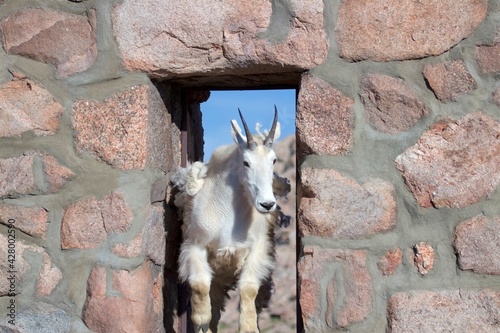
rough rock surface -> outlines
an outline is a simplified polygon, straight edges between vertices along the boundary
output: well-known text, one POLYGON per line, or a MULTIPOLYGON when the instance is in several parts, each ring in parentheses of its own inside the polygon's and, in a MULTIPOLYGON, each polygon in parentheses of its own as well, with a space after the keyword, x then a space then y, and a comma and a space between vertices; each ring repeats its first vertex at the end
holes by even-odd
POLYGON ((438 99, 444 102, 451 101, 462 95, 466 94, 476 89, 477 83, 467 69, 464 62, 462 60, 450 61, 452 62, 425 65, 423 73, 425 78, 438 99))
POLYGON ((461 208, 480 201, 488 197, 495 189, 500 182, 500 123, 482 112, 471 113, 459 120, 445 119, 436 123, 420 137, 417 143, 396 158, 397 168, 401 171, 407 185, 421 207, 456 207, 461 208))
POLYGON ((485 274, 500 275, 500 257, 498 250, 500 247, 500 217, 488 217, 480 215, 469 220, 461 222, 456 228, 455 233, 455 241, 454 245, 457 253, 460 268, 464 270, 470 270, 478 274, 485 274))
POLYGON ((4 204, 0 204, 0 224, 9 225, 9 219, 14 220, 13 227, 22 231, 29 235, 45 239, 48 220, 48 213, 44 208, 36 206, 27 207, 23 206, 4 204))
POLYGON ((39 296, 49 296, 62 278, 62 273, 59 268, 55 265, 50 257, 47 253, 43 253, 42 258, 42 269, 36 281, 36 291, 39 296))
POLYGON ((16 315, 15 325, 11 325, 7 322, 10 317, 2 317, 0 320, 0 331, 7 333, 49 333, 70 332, 73 320, 72 316, 61 309, 49 304, 37 301, 36 301, 21 309, 16 315))
POLYGON ((413 89, 412 89, 401 79, 385 75, 373 74, 368 74, 362 80, 362 92, 361 96, 370 125, 380 131, 385 133, 394 134, 411 129, 420 119, 428 114, 429 110, 413 89))
POLYGON ((489 74, 494 74, 500 72, 500 58, 498 55, 500 52, 500 42, 492 45, 487 45, 479 46, 476 51, 476 60, 478 64, 479 68, 482 73, 489 74))
POLYGON ((291 9, 280 9, 275 18, 277 22, 273 23, 271 19, 272 5, 269 1, 262 0, 250 2, 228 0, 206 3, 191 0, 187 1, 166 3, 159 0, 150 0, 140 3, 128 0, 114 6, 112 15, 114 32, 126 68, 131 71, 143 71, 159 77, 168 77, 186 74, 222 73, 227 74, 256 73, 269 71, 272 67, 273 71, 285 71, 291 67, 303 69, 311 68, 323 62, 327 56, 328 42, 323 26, 323 2, 318 0, 308 1, 306 5, 296 0, 288 2, 291 9), (282 20, 287 20, 288 31, 278 28, 282 20))
POLYGON ((412 265, 414 266, 421 275, 425 275, 431 271, 434 266, 435 256, 435 252, 434 248, 430 245, 424 242, 419 242, 413 246, 412 251, 410 255, 412 265))
POLYGON ((60 165, 56 158, 50 155, 42 155, 41 158, 42 162, 42 166, 43 172, 45 176, 45 191, 48 193, 56 193, 60 191, 66 183, 69 180, 75 177, 75 174, 69 169, 60 165))
POLYGON ((387 310, 388 314, 390 332, 395 333, 440 332, 478 332, 493 333, 498 332, 500 317, 500 292, 487 289, 477 291, 461 289, 457 290, 399 292, 390 297, 387 310))
POLYGON ((22 156, 9 158, 4 158, 0 159, 0 197, 2 198, 10 196, 10 197, 33 193, 37 188, 35 181, 33 170, 33 154, 26 154, 22 156))
POLYGON ((92 100, 78 100, 73 107, 73 126, 76 131, 76 147, 79 152, 85 151, 117 168, 126 170, 135 169, 142 169, 146 167, 155 167, 166 171, 167 166, 169 147, 167 138, 169 129, 168 112, 156 88, 152 85, 139 85, 113 95, 101 102, 92 100))
POLYGON ((161 298, 161 274, 154 278, 151 263, 147 261, 133 271, 117 270, 112 272, 111 287, 106 284, 106 267, 95 267, 92 271, 88 280, 87 298, 83 311, 83 319, 86 325, 93 331, 100 333, 139 332, 156 332, 160 323, 158 319, 162 315, 161 298), (109 294, 112 289, 115 294, 109 294))
POLYGON ((54 100, 51 94, 45 89, 36 84, 30 80, 16 80, 0 85, 0 137, 9 137, 20 136, 23 132, 32 131, 36 135, 48 135, 55 134, 59 127, 60 118, 64 110, 63 106, 54 100))
POLYGON ((63 214, 61 228, 61 249, 85 249, 94 248, 101 245, 110 233, 123 233, 128 229, 132 221, 133 215, 131 210, 125 201, 123 195, 119 192, 112 192, 111 194, 99 200, 95 198, 88 198, 72 204, 65 209, 63 214))
POLYGON ((3 35, 4 47, 8 54, 14 54, 23 56, 56 66, 58 76, 65 77, 88 69, 95 61, 97 57, 97 49, 94 29, 95 23, 92 14, 90 19, 84 16, 76 15, 43 8, 26 8, 18 11, 0 22, 0 30, 3 35))
POLYGON ((128 242, 122 243, 118 243, 114 244, 112 248, 112 252, 118 256, 122 257, 131 258, 139 256, 142 252, 143 238, 143 234, 139 234, 128 242))
POLYGON ((401 249, 397 248, 396 249, 392 249, 386 252, 384 256, 381 257, 377 263, 377 267, 378 267, 383 276, 389 276, 395 273, 395 272, 402 262, 402 253, 401 249))
POLYGON ((391 184, 381 179, 368 179, 364 184, 360 184, 355 180, 345 176, 335 170, 325 169, 303 168, 301 175, 302 179, 301 198, 298 211, 300 224, 300 230, 303 235, 313 235, 328 238, 338 239, 343 238, 353 239, 369 237, 375 234, 385 232, 395 228, 397 221, 397 210, 394 189, 391 184))
POLYGON ((166 243, 164 223, 164 210, 163 206, 157 205, 151 205, 148 212, 148 219, 144 228, 143 234, 144 236, 143 249, 148 258, 154 263, 158 265, 165 265, 165 255, 166 243))
POLYGON ((165 211, 162 205, 151 205, 148 209, 148 218, 141 232, 128 242, 114 244, 112 251, 116 255, 129 258, 138 256, 143 254, 154 263, 157 265, 165 265, 166 237, 164 226, 165 219, 164 215, 165 211))
POLYGON ((71 170, 61 164, 52 156, 37 152, 29 151, 20 156, 5 158, 0 158, 0 198, 14 198, 31 194, 41 194, 56 193, 60 191, 65 184, 75 176, 71 170))
POLYGON ((458 2, 453 0, 429 1, 421 2, 410 0, 377 0, 367 2, 363 0, 341 1, 338 13, 337 23, 335 28, 336 36, 339 47, 340 56, 351 61, 367 60, 382 61, 415 59, 442 54, 462 40, 470 35, 486 16, 488 5, 488 0, 466 0, 458 2))
POLYGON ((39 254, 44 252, 43 248, 35 245, 31 245, 21 240, 16 239, 15 246, 15 261, 13 262, 8 260, 9 240, 12 245, 12 238, 0 233, 0 252, 1 258, 6 258, 0 262, 0 296, 5 296, 11 294, 17 294, 20 292, 19 288, 22 283, 24 278, 32 267, 31 263, 27 260, 26 255, 28 253, 35 253, 39 254), (11 279, 13 274, 15 277, 15 282, 11 279), (15 274, 11 273, 15 269, 15 274))
POLYGON ((353 143, 354 109, 354 100, 346 96, 325 81, 307 74, 302 76, 301 88, 299 94, 297 104, 297 143, 304 154, 333 155, 343 154, 349 151, 353 143))
POLYGON ((494 102, 496 105, 500 106, 500 86, 497 86, 497 87, 492 96, 492 98, 494 102))
POLYGON ((299 276, 300 292, 300 302, 304 324, 306 331, 314 332, 325 331, 326 327, 322 322, 326 321, 327 326, 331 328, 342 327, 365 319, 372 311, 372 278, 366 265, 366 253, 361 250, 325 249, 314 246, 305 246, 304 255, 299 262, 297 267, 299 276), (321 310, 323 302, 326 302, 326 313, 324 319, 321 310), (320 281, 319 276, 328 278, 326 285, 320 281))

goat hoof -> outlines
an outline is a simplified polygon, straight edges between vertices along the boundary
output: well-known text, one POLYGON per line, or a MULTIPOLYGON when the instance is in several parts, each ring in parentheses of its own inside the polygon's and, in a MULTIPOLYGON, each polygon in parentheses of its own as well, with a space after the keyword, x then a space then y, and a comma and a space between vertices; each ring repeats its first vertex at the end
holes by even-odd
POLYGON ((200 325, 196 325, 194 329, 195 332, 198 333, 199 333, 201 329, 201 332, 205 333, 209 332, 209 324, 207 323, 208 324, 200 325))

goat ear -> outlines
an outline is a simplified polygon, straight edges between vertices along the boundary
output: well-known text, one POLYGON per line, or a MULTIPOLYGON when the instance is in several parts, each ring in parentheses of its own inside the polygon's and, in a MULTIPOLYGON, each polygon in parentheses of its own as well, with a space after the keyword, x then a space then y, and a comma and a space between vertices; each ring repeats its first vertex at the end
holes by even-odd
POLYGON ((245 145, 247 144, 247 140, 245 136, 242 135, 242 133, 241 129, 237 123, 236 120, 231 120, 231 131, 233 139, 238 145, 245 145))
POLYGON ((281 129, 280 122, 277 122, 277 123, 274 136, 273 141, 274 142, 280 137, 281 133, 281 129))

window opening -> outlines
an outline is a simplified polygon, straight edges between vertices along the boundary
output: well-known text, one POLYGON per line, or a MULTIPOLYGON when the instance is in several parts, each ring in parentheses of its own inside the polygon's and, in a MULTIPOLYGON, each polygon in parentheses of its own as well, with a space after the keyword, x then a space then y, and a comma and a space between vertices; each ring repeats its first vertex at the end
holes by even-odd
MULTIPOLYGON (((208 162, 215 148, 233 143, 230 130, 230 120, 235 119, 240 123, 237 108, 241 110, 252 133, 256 123, 262 124, 261 131, 268 130, 273 118, 275 104, 278 110, 278 116, 281 127, 281 135, 274 145, 278 159, 275 170, 280 176, 288 178, 291 183, 291 191, 286 198, 278 199, 278 203, 285 214, 292 217, 291 224, 286 228, 276 227, 275 234, 277 262, 273 275, 275 289, 269 308, 263 310, 259 317, 259 325, 262 333, 272 329, 277 331, 290 332, 295 331, 297 327, 297 311, 296 300, 297 296, 296 265, 296 192, 295 188, 296 174, 295 133, 296 89, 269 89, 267 90, 212 90, 208 101, 201 104, 202 120, 204 135, 204 162, 208 162)), ((236 332, 238 328, 238 295, 236 291, 230 292, 231 299, 226 302, 226 308, 219 323, 219 332, 236 332)))

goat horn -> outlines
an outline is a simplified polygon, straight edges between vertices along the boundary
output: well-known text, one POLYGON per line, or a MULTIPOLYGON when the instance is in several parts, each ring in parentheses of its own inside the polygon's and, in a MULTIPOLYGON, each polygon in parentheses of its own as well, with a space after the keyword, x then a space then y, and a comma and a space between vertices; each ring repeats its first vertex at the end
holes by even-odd
POLYGON ((274 119, 272 125, 272 126, 264 142, 264 145, 268 145, 269 146, 273 144, 274 140, 275 132, 277 124, 278 118, 278 113, 276 105, 274 106, 275 112, 274 119))
POLYGON ((247 139, 247 145, 248 149, 252 150, 253 149, 256 147, 256 144, 250 131, 242 114, 239 108, 238 109, 239 113, 245 132, 247 139))

